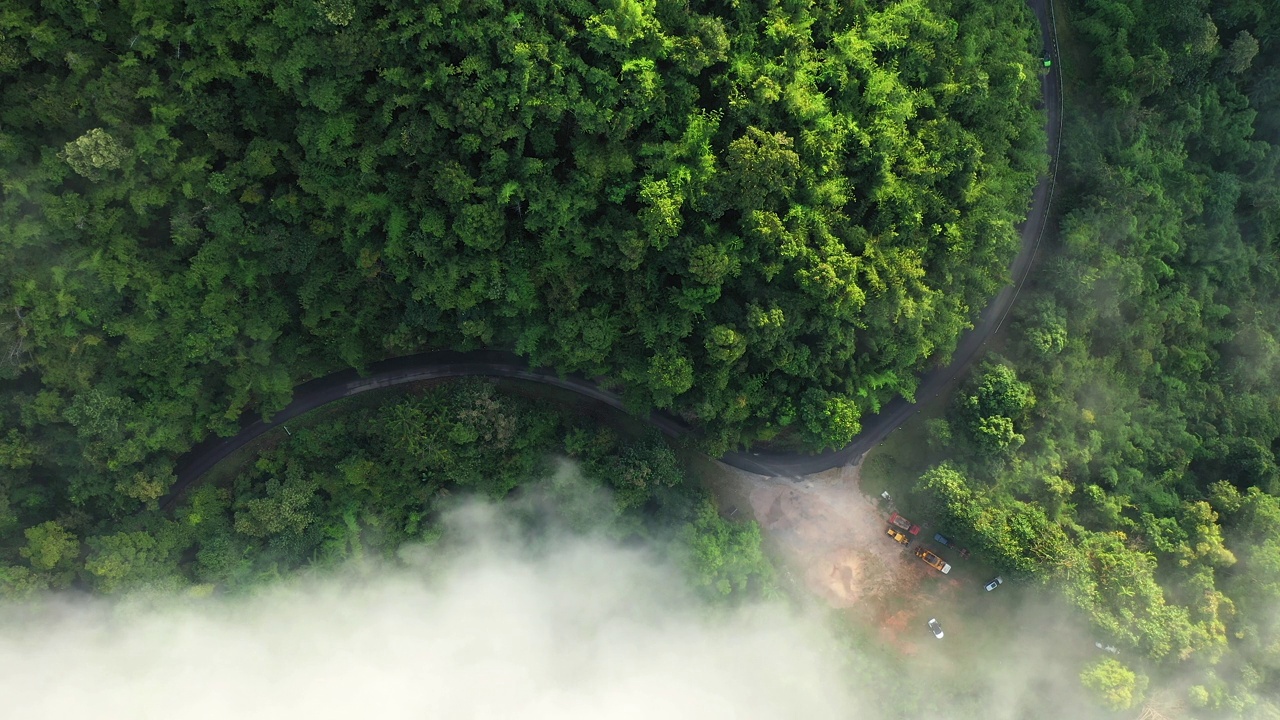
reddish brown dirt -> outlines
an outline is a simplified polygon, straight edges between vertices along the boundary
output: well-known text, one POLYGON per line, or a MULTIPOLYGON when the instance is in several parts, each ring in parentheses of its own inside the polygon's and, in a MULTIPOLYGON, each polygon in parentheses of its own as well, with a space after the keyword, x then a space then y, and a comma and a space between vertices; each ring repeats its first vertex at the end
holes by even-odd
POLYGON ((725 515, 738 519, 756 519, 788 585, 806 591, 874 631, 882 643, 905 655, 916 655, 932 637, 924 628, 924 622, 958 600, 963 581, 954 572, 946 577, 913 556, 910 549, 929 540, 933 532, 923 528, 907 547, 894 541, 886 533, 892 509, 888 501, 864 495, 860 487, 860 466, 849 466, 798 479, 759 476, 708 461, 696 470, 714 492, 725 515))
POLYGON ((918 649, 918 643, 914 642, 914 637, 919 635, 919 627, 913 627, 913 622, 916 618, 915 613, 908 609, 887 610, 883 613, 878 625, 879 637, 884 644, 899 648, 906 655, 914 655, 918 649), (906 636, 911 636, 913 640, 908 640, 906 636))
POLYGON ((760 523, 763 533, 798 582, 832 606, 863 612, 884 624, 901 608, 911 606, 910 599, 922 591, 921 583, 934 572, 910 555, 910 551, 887 536, 888 505, 864 496, 859 487, 859 466, 850 466, 799 479, 768 478, 720 466, 720 472, 708 473, 711 485, 727 514, 738 516, 741 512, 760 523))

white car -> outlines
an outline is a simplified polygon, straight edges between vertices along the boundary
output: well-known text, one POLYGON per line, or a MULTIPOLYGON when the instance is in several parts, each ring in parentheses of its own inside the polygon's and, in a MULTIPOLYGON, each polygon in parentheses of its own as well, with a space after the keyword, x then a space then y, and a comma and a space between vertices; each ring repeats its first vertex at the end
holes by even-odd
POLYGON ((928 626, 936 638, 941 639, 944 637, 944 633, 940 625, 936 619, 930 619, 928 622, 928 626))
POLYGON ((997 576, 985 585, 985 590, 989 592, 995 589, 1004 582, 1001 577, 997 576))

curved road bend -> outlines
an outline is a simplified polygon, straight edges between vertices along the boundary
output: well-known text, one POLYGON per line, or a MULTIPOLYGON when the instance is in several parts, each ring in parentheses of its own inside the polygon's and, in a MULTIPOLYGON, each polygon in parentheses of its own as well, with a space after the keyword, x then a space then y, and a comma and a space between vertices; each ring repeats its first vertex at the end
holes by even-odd
MULTIPOLYGON (((232 437, 206 439, 180 458, 176 471, 177 481, 160 503, 165 510, 172 509, 185 490, 221 460, 264 433, 327 403, 371 390, 420 381, 471 376, 485 376, 525 380, 566 389, 626 412, 620 397, 585 378, 559 375, 551 370, 531 368, 516 354, 494 351, 453 352, 443 351, 402 357, 375 363, 362 378, 353 368, 301 384, 294 389, 293 401, 267 422, 249 412, 242 419, 242 430, 232 437)), ((1036 187, 1026 220, 1020 225, 1021 245, 1010 271, 1016 283, 1004 288, 981 314, 973 329, 963 335, 949 365, 931 370, 921 376, 916 396, 924 402, 933 398, 973 362, 989 338, 1003 323, 1033 264, 1047 219, 1055 181, 1061 133, 1061 91, 1058 53, 1050 0, 1027 0, 1040 22, 1044 46, 1053 64, 1042 85, 1051 163, 1049 174, 1036 187)), ((760 474, 796 476, 819 472, 851 463, 881 441, 918 411, 918 405, 899 397, 885 404, 879 414, 863 418, 862 431, 845 448, 814 454, 731 452, 720 459, 733 467, 760 474)), ((685 436, 693 430, 671 415, 652 413, 648 421, 670 437, 685 436)))
POLYGON ((1062 93, 1059 54, 1051 0, 1027 0, 1039 20, 1046 57, 1051 58, 1051 67, 1042 84, 1042 101, 1047 117, 1046 135, 1050 161, 1049 173, 1035 187, 1027 217, 1019 227, 1021 239, 1020 249, 1011 266, 1012 285, 1004 287, 980 315, 973 329, 962 335, 949 365, 932 369, 921 376, 916 396, 919 402, 913 404, 898 396, 884 405, 879 413, 864 419, 861 432, 844 448, 811 455, 772 453, 731 453, 720 460, 736 468, 768 475, 786 474, 802 476, 849 464, 882 441, 919 409, 919 403, 933 399, 974 361, 991 335, 1001 327, 1033 266, 1047 222, 1055 184, 1061 141, 1061 115, 1062 93))

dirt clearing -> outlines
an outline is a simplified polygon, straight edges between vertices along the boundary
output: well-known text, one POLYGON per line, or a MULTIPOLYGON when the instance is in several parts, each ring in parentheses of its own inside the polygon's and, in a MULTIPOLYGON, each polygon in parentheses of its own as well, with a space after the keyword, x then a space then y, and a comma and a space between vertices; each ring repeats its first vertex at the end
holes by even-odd
MULTIPOLYGON (((859 484, 859 466, 849 466, 798 479, 758 476, 717 463, 710 463, 701 474, 716 496, 726 516, 757 521, 788 578, 833 607, 844 610, 877 628, 883 640, 910 654, 924 625, 921 616, 960 581, 932 570, 886 534, 889 503, 863 494, 859 484)), ((912 546, 920 543, 928 530, 912 538, 912 546)))

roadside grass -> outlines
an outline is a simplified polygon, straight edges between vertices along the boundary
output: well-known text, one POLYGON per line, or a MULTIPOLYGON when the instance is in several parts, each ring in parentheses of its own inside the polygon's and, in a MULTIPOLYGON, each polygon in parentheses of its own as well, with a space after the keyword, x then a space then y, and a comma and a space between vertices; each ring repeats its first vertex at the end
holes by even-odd
POLYGON ((942 417, 946 406, 942 403, 934 403, 915 415, 864 456, 861 469, 861 487, 863 492, 871 498, 879 498, 883 492, 888 492, 896 509, 908 516, 917 509, 912 506, 910 492, 917 478, 932 465, 946 457, 945 453, 937 451, 932 445, 927 424, 929 420, 942 417))
MULTIPOLYGON (((1072 3, 1059 0, 1054 4, 1057 19, 1056 23, 1060 64, 1063 65, 1064 95, 1070 94, 1074 101, 1086 102, 1099 108, 1102 104, 1092 102, 1092 94, 1085 89, 1097 85, 1093 70, 1096 66, 1090 52, 1074 30, 1074 21, 1075 9, 1072 3)), ((1065 118, 1068 114, 1064 97, 1063 113, 1065 118)))

